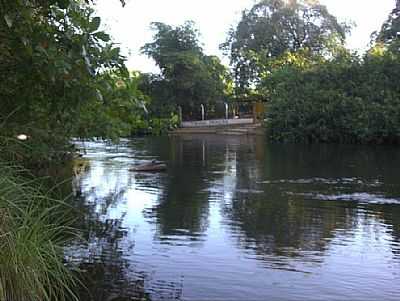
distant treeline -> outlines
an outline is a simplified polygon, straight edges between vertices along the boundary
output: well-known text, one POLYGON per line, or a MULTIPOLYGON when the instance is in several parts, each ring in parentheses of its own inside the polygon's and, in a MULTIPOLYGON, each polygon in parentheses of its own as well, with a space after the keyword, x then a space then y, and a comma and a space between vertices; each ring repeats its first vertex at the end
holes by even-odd
POLYGON ((398 52, 392 52, 377 46, 361 59, 350 55, 342 57, 338 56, 331 60, 305 67, 300 67, 295 65, 281 66, 275 71, 260 86, 268 91, 269 100, 267 104, 269 134, 272 139, 280 141, 367 143, 400 143, 400 86, 398 80, 400 76, 400 57, 398 52))
POLYGON ((288 4, 279 0, 266 0, 258 3, 250 10, 244 12, 241 22, 231 33, 228 40, 223 46, 231 56, 231 61, 235 77, 237 95, 257 97, 266 101, 269 138, 278 141, 304 142, 375 143, 400 143, 400 85, 398 81, 400 77, 400 1, 397 0, 396 6, 380 30, 372 34, 370 49, 363 56, 353 53, 344 47, 346 34, 351 30, 347 24, 339 24, 334 16, 330 15, 324 6, 306 1, 292 1, 288 4))
POLYGON ((370 50, 364 55, 352 54, 344 45, 351 26, 339 22, 319 1, 297 0, 262 0, 243 12, 239 23, 230 30, 221 48, 230 59, 230 69, 222 64, 218 57, 205 54, 199 39, 200 34, 193 22, 189 21, 178 27, 156 22, 151 24, 154 34, 153 39, 141 48, 142 53, 152 58, 160 69, 158 75, 128 71, 120 49, 103 29, 101 19, 94 14, 95 1, 61 0, 1 1, 0 36, 1 40, 0 51, 0 146, 12 151, 14 159, 23 158, 30 160, 62 159, 69 146, 70 137, 92 138, 98 137, 115 139, 143 134, 161 134, 178 125, 178 107, 182 108, 185 116, 193 119, 200 118, 200 105, 204 104, 209 117, 217 116, 224 102, 247 100, 262 100, 267 103, 269 136, 274 140, 287 141, 353 142, 393 143, 398 141, 400 128, 398 115, 399 89, 397 83, 399 68, 400 5, 398 0, 388 19, 372 37, 370 50), (13 141, 20 133, 28 137, 23 144, 28 147, 20 148, 22 142, 13 141))

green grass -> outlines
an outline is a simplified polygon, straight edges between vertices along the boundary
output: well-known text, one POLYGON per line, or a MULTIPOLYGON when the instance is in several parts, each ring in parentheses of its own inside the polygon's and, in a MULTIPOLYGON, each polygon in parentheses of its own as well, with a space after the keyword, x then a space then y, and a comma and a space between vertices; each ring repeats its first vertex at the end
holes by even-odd
POLYGON ((51 199, 41 191, 39 181, 20 176, 22 170, 0 162, 0 301, 23 301, 78 300, 72 291, 77 282, 70 269, 64 264, 63 248, 68 241, 74 237, 74 232, 69 226, 68 221, 70 221, 65 203, 51 199))

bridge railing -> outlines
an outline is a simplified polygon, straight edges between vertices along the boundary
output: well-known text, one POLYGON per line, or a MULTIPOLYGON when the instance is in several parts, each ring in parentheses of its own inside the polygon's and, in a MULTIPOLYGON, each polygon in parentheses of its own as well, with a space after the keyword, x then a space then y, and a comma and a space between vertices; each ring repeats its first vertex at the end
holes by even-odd
POLYGON ((193 110, 189 114, 184 112, 180 106, 178 112, 181 125, 189 125, 188 121, 193 123, 191 124, 208 125, 229 123, 230 120, 240 120, 231 122, 229 124, 241 124, 241 119, 245 123, 253 122, 255 123, 264 121, 265 105, 261 102, 233 102, 229 103, 218 103, 212 106, 208 106, 200 103, 197 114, 193 110))
POLYGON ((230 102, 219 102, 211 105, 209 104, 200 104, 195 107, 189 108, 181 107, 178 111, 182 121, 191 121, 208 120, 231 119, 252 118, 254 109, 252 103, 230 102))

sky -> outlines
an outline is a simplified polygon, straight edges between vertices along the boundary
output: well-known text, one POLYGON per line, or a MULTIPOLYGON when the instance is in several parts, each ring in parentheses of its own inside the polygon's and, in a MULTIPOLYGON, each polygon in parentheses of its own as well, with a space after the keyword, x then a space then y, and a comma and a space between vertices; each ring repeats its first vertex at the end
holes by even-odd
MULTIPOLYGON (((152 60, 140 54, 140 48, 146 43, 151 41, 153 34, 149 27, 151 22, 161 22, 171 25, 180 25, 186 20, 194 20, 201 34, 200 40, 206 54, 219 56, 226 65, 228 61, 219 49, 219 45, 226 40, 228 29, 240 21, 241 11, 251 8, 255 1, 251 0, 127 0, 127 5, 123 8, 118 0, 97 0, 96 11, 103 21, 103 28, 111 34, 115 43, 118 43, 128 59, 127 64, 130 69, 145 72, 159 72, 152 60)), ((390 12, 395 6, 395 0, 320 0, 321 4, 326 5, 331 14, 335 15, 340 21, 353 22, 356 26, 348 38, 347 46, 352 49, 361 51, 365 50, 369 43, 371 33, 379 29, 388 16, 390 12)))

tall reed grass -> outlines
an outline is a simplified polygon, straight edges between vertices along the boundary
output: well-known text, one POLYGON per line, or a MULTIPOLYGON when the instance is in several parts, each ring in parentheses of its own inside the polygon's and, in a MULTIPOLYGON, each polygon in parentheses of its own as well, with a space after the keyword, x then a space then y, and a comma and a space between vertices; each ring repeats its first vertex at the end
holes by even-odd
POLYGON ((23 301, 78 300, 72 291, 77 283, 71 270, 64 263, 63 248, 68 241, 74 237, 74 232, 70 226, 71 219, 67 212, 65 203, 51 199, 41 188, 38 181, 21 176, 22 169, 0 161, 0 301, 23 301))

